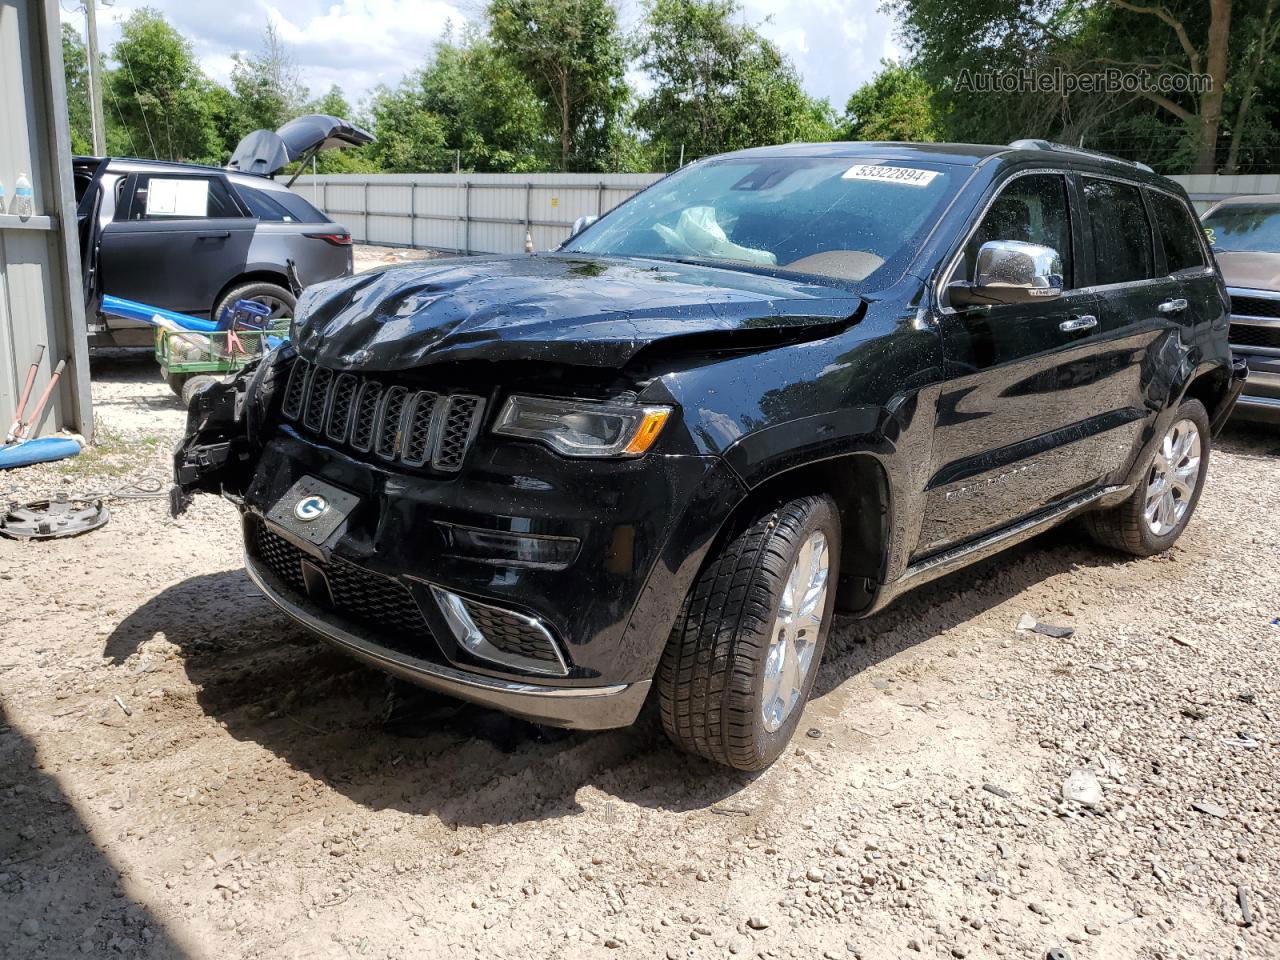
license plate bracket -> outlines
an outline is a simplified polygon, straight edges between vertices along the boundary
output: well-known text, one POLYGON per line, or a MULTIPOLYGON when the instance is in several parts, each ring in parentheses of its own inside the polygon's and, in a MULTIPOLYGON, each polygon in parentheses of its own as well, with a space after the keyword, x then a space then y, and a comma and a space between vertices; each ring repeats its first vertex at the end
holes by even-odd
POLYGON ((321 545, 341 528, 359 503, 358 496, 310 475, 298 479, 283 496, 271 507, 266 516, 271 523, 315 545, 321 545))

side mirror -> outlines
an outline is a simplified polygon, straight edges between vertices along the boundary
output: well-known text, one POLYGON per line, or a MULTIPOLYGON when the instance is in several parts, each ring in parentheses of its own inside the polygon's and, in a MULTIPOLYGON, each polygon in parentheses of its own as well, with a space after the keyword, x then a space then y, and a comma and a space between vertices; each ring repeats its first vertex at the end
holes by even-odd
POLYGON ((569 237, 575 236, 587 227, 599 219, 597 215, 585 215, 577 218, 574 222, 569 237))
POLYGON ((1061 259, 1057 251, 1051 247, 1018 241, 997 240, 984 243, 978 252, 974 283, 956 281, 947 286, 951 306, 957 307, 1000 304, 1023 304, 1055 299, 1064 292, 1061 259))

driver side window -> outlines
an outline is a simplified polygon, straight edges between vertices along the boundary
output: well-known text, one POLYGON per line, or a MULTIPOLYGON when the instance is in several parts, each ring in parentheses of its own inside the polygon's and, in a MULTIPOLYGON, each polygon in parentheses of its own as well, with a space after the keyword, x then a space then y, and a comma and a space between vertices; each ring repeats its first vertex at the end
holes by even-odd
POLYGON ((973 282, 977 253, 984 243, 997 240, 1009 240, 1033 243, 1051 247, 1058 252, 1062 264, 1064 289, 1073 289, 1074 279, 1070 222, 1065 176, 1057 174, 1031 174, 1015 178, 1007 183, 986 213, 977 229, 966 246, 962 266, 963 274, 968 281, 973 282))

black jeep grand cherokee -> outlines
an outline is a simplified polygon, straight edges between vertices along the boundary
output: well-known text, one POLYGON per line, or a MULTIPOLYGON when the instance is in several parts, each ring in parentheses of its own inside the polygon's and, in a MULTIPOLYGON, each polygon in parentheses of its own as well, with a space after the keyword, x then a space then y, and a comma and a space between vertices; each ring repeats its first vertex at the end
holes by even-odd
POLYGON ((655 685, 666 729, 678 745, 743 770, 766 767, 790 740, 817 672, 834 609, 872 614, 902 592, 1076 515, 1101 543, 1141 556, 1168 549, 1188 523, 1204 482, 1212 435, 1228 417, 1245 375, 1227 350, 1228 298, 1182 188, 1142 168, 1033 140, 1007 147, 873 143, 802 145, 750 150, 697 162, 655 184, 547 254, 459 259, 385 269, 311 287, 298 302, 293 341, 235 380, 206 388, 192 408, 189 434, 175 455, 181 488, 223 492, 241 508, 249 574, 282 610, 358 658, 412 682, 547 724, 594 729, 630 724, 655 685))

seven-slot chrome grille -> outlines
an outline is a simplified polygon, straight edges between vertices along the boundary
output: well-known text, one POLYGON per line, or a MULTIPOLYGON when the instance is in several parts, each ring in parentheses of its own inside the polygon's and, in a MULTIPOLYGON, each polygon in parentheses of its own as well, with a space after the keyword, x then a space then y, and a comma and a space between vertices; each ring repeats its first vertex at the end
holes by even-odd
POLYGON ((283 400, 283 415, 310 434, 388 462, 445 472, 458 472, 480 425, 485 401, 478 396, 411 389, 351 373, 340 373, 299 358, 292 367, 283 400))

